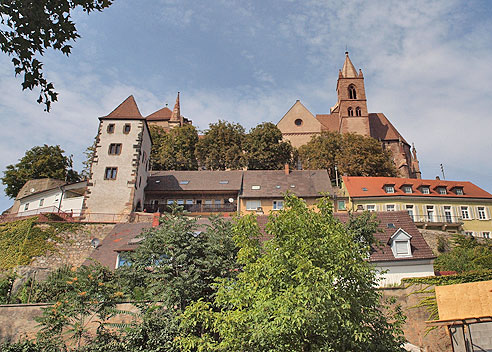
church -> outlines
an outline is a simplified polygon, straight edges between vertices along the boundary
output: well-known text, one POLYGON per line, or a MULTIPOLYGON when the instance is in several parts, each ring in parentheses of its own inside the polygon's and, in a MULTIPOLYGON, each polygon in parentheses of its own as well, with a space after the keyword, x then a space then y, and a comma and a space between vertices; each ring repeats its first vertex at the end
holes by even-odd
POLYGON ((421 178, 421 174, 415 148, 410 145, 397 130, 383 113, 369 113, 367 109, 367 103, 362 70, 357 71, 351 61, 346 51, 343 67, 339 72, 336 89, 338 99, 335 105, 331 107, 329 114, 312 114, 298 99, 295 103, 277 124, 285 139, 290 141, 293 146, 297 148, 309 142, 313 136, 318 135, 325 131, 344 133, 354 133, 375 138, 381 142, 383 149, 390 151, 400 177, 407 178, 421 178))

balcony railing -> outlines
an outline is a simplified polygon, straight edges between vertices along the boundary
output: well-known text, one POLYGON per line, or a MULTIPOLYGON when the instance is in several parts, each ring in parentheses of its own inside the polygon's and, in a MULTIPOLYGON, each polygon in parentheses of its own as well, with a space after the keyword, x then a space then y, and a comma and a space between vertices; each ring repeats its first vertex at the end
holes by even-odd
MULTIPOLYGON (((192 213, 206 213, 235 212, 237 209, 237 203, 231 203, 229 204, 186 204, 178 205, 183 207, 185 211, 192 213)), ((161 204, 145 204, 144 208, 146 212, 158 212, 162 213, 167 212, 171 212, 171 205, 161 204)))
POLYGON ((462 223, 462 218, 458 216, 444 215, 410 215, 411 218, 413 218, 414 222, 427 223, 431 223, 452 224, 458 224, 462 223))

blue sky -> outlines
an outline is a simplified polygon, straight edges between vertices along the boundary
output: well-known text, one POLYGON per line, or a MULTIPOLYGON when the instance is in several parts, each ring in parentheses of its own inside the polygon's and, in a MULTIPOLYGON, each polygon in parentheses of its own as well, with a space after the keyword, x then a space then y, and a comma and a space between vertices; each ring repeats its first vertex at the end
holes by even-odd
MULTIPOLYGON (((300 99, 312 113, 327 113, 336 100, 336 78, 343 63, 346 46, 355 67, 363 69, 369 112, 384 112, 407 141, 416 145, 424 178, 433 178, 440 173, 440 163, 444 165, 447 180, 470 180, 492 193, 492 63, 492 4, 488 1, 394 1, 382 0, 360 1, 256 1, 116 0, 112 6, 101 13, 76 13, 74 17, 81 37, 75 44, 70 58, 48 51, 43 58, 46 77, 52 81, 60 94, 49 115, 35 102, 38 92, 21 92, 20 78, 15 78, 8 56, 0 55, 0 117, 4 129, 0 129, 0 169, 18 161, 31 146, 57 143, 69 154, 73 154, 77 169, 81 168, 82 154, 97 132, 98 116, 106 115, 128 96, 133 94, 143 115, 148 115, 168 103, 172 108, 177 91, 181 91, 181 111, 201 130, 219 118, 240 123, 248 129, 264 121, 278 122, 296 100, 300 99)), ((12 201, 1 196, 0 207, 6 209, 12 201)))

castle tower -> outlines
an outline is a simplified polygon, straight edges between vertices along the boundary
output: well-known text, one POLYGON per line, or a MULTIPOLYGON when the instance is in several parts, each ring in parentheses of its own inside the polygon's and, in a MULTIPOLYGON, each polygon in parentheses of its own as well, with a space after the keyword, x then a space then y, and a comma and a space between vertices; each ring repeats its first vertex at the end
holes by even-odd
POLYGON ((83 207, 83 217, 92 220, 100 217, 102 221, 111 214, 119 214, 118 220, 125 220, 125 217, 135 211, 142 211, 144 204, 144 189, 147 183, 147 175, 150 165, 149 160, 151 148, 151 139, 146 120, 140 113, 133 96, 130 96, 108 115, 100 118, 98 134, 96 138, 96 148, 93 157, 86 195, 83 207))
POLYGON ((357 72, 349 57, 348 52, 345 52, 345 61, 342 70, 339 71, 339 75, 337 83, 337 91, 338 99, 337 103, 331 112, 339 114, 339 122, 340 120, 339 133, 345 133, 352 132, 367 136, 370 136, 370 130, 364 82, 364 78, 361 69, 357 72))

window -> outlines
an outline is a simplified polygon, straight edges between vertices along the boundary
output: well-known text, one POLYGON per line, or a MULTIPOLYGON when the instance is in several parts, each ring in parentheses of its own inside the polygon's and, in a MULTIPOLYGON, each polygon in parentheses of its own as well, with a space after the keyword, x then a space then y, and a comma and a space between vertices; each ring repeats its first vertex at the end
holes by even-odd
POLYGON ((296 119, 294 122, 296 126, 301 126, 303 122, 302 119, 296 119))
POLYGON ((361 116, 361 111, 360 107, 356 107, 356 111, 355 109, 356 113, 356 116, 361 116))
POLYGON ((108 153, 111 155, 117 155, 121 154, 121 152, 122 144, 118 143, 113 143, 109 145, 109 149, 108 153))
POLYGON ((406 205, 405 208, 407 211, 409 215, 412 219, 413 221, 414 219, 414 205, 406 205))
POLYGON ((178 199, 177 202, 178 205, 184 205, 184 200, 182 199, 178 199))
POLYGON ((220 179, 219 184, 227 184, 230 182, 227 180, 221 180, 220 179))
POLYGON ((410 194, 413 193, 412 188, 412 186, 404 186, 403 189, 404 193, 410 194))
POLYGON ((117 171, 117 167, 107 167, 105 170, 105 179, 112 179, 112 180, 116 179, 117 171))
POLYGON ((129 124, 125 124, 123 128, 123 133, 127 134, 129 133, 131 129, 131 125, 129 124))
POLYGON ((409 248, 408 241, 397 241, 399 240, 395 241, 396 254, 399 256, 409 255, 409 251, 408 246, 409 248))
POLYGON ((395 211, 396 207, 395 204, 386 204, 386 211, 395 211))
POLYGON ((44 198, 42 199, 40 199, 39 203, 39 207, 43 206, 44 202, 44 198))
POLYGON ((455 194, 458 195, 462 195, 464 194, 463 189, 464 188, 455 188, 455 194))
POLYGON ((215 199, 214 202, 215 205, 221 205, 222 203, 220 199, 215 199))
POLYGON ((430 190, 428 186, 424 186, 422 187, 421 188, 421 192, 424 194, 430 194, 430 190))
POLYGON ((448 194, 447 193, 446 187, 439 187, 438 190, 439 194, 444 195, 448 194))
POLYGON ((205 200, 205 203, 203 204, 208 205, 212 205, 213 204, 212 200, 205 200))
POLYGON ((482 237, 485 238, 490 239, 490 232, 482 232, 482 237))
POLYGON ((187 199, 186 201, 186 205, 193 205, 194 204, 192 199, 187 199))
POLYGON ((478 216, 479 220, 487 220, 487 216, 486 212, 485 207, 477 207, 478 216))
POLYGON ((347 111, 348 111, 348 116, 354 116, 353 108, 351 107, 349 107, 347 111))
POLYGON ((180 183, 178 184, 183 185, 188 185, 190 181, 188 180, 182 180, 178 182, 180 183))
POLYGON ((451 206, 445 206, 443 207, 444 211, 444 216, 445 220, 447 223, 451 223, 453 222, 453 218, 452 213, 451 206))
POLYGON ((338 210, 346 210, 346 207, 345 200, 338 200, 337 205, 338 210))
POLYGON ((251 188, 253 190, 259 190, 262 188, 258 185, 252 185, 251 188))
POLYGON ((356 90, 354 85, 351 85, 348 87, 349 99, 357 99, 356 90))
POLYGON ((26 203, 24 209, 24 211, 27 211, 29 208, 29 203, 26 203))
POLYGON ((261 207, 261 201, 259 200, 248 200, 246 203, 246 210, 256 210, 261 207))
POLYGON ((174 204, 174 200, 172 199, 168 199, 167 201, 167 205, 171 205, 174 204))
POLYGON ((107 129, 107 133, 114 133, 115 125, 116 124, 110 123, 112 124, 108 124, 107 129))
POLYGON ((117 268, 124 266, 130 266, 131 264, 130 259, 129 261, 129 256, 127 252, 120 252, 119 254, 118 252, 118 257, 117 268))
POLYGON ((394 193, 394 186, 392 185, 385 185, 385 187, 384 188, 386 193, 394 193))
POLYGON ((273 210, 279 210, 283 208, 283 205, 284 201, 282 200, 274 200, 273 203, 273 210))
POLYGON ((427 221, 432 222, 434 222, 434 207, 433 205, 430 205, 426 206, 426 209, 427 221))
POLYGON ((472 231, 466 231, 463 233, 467 236, 472 236, 473 237, 474 236, 474 232, 472 231))
POLYGON ((463 220, 469 220, 471 219, 470 215, 469 208, 468 206, 462 206, 460 207, 461 211, 461 215, 463 220))
POLYGON ((376 205, 374 204, 368 204, 370 205, 366 205, 366 210, 370 212, 375 212, 376 210, 376 205))

